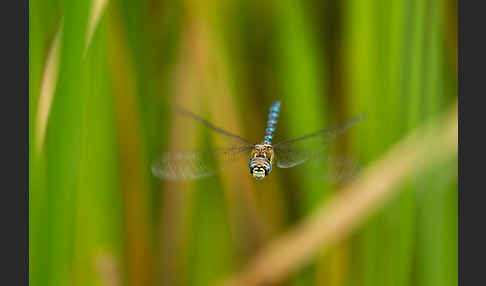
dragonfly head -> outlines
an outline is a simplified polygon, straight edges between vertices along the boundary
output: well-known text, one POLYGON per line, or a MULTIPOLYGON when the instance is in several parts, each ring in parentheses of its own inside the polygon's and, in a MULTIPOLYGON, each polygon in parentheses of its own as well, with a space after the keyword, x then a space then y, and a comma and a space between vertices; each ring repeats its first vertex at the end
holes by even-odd
POLYGON ((252 175, 256 180, 260 180, 266 177, 270 173, 272 169, 273 153, 273 149, 271 145, 263 144, 257 144, 254 148, 250 157, 249 170, 252 175))
POLYGON ((266 173, 264 169, 265 168, 259 167, 255 167, 254 169, 253 167, 252 173, 253 177, 257 180, 261 180, 266 177, 266 173))
POLYGON ((260 180, 266 177, 271 171, 272 167, 269 160, 267 158, 261 157, 250 158, 249 168, 250 172, 252 175, 256 180, 260 180))

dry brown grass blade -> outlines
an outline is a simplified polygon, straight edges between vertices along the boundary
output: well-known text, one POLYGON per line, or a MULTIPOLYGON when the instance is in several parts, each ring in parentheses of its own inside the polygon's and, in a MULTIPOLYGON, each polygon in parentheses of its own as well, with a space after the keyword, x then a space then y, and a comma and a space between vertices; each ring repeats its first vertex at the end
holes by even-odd
POLYGON ((44 142, 47 124, 58 77, 59 69, 60 46, 61 44, 62 29, 63 25, 61 24, 57 33, 49 50, 44 69, 40 88, 40 92, 38 104, 38 109, 36 119, 36 136, 35 149, 37 153, 40 153, 44 142))
POLYGON ((457 122, 457 102, 449 113, 444 116, 429 123, 414 132, 397 144, 380 159, 375 162, 353 181, 339 191, 337 195, 324 204, 313 214, 292 230, 264 248, 252 259, 244 270, 225 281, 223 285, 264 285, 278 282, 297 270, 317 254, 323 252, 332 244, 340 240, 353 231, 361 223, 377 210, 398 191, 397 185, 406 178, 441 160, 454 156, 457 152, 458 127, 457 122))
POLYGON ((110 253, 99 253, 96 259, 95 264, 95 268, 99 277, 98 278, 102 285, 107 286, 118 286, 122 285, 121 280, 121 275, 119 261, 110 253))
POLYGON ((108 61, 112 87, 111 94, 113 95, 118 141, 120 187, 123 193, 123 208, 124 250, 123 285, 155 285, 152 266, 153 252, 152 230, 150 226, 149 201, 149 191, 150 185, 149 178, 144 170, 148 163, 142 151, 145 144, 141 129, 141 117, 137 97, 137 83, 133 68, 134 64, 127 48, 126 38, 120 24, 121 20, 115 12, 108 15, 108 24, 111 32, 107 34, 108 61))
MULTIPOLYGON (((159 230, 160 235, 159 244, 159 285, 175 285, 184 284, 187 261, 187 233, 190 225, 191 213, 192 193, 193 183, 186 181, 174 181, 166 180, 163 185, 165 189, 160 197, 159 230)), ((181 106, 195 112, 200 112, 198 97, 199 93, 197 75, 191 63, 193 61, 192 54, 193 49, 190 43, 191 34, 186 31, 181 38, 181 48, 173 74, 174 95, 170 100, 174 106, 181 106)), ((185 120, 181 120, 176 113, 171 123, 168 144, 169 151, 192 150, 197 148, 197 126, 185 120)))
MULTIPOLYGON (((204 16, 196 16, 197 12, 193 12, 194 17, 189 28, 193 50, 193 56, 197 73, 199 77, 203 101, 207 103, 211 115, 210 122, 224 122, 225 128, 236 134, 243 134, 241 125, 237 118, 236 99, 235 93, 228 83, 232 81, 227 77, 231 73, 224 58, 225 49, 218 40, 218 31, 204 20, 204 16)), ((221 181, 229 209, 233 237, 237 242, 239 253, 250 253, 261 245, 268 231, 259 208, 251 176, 242 176, 238 167, 221 174, 221 181), (238 180, 238 186, 233 185, 238 180)), ((213 138, 216 146, 224 146, 229 143, 216 134, 213 138)), ((247 164, 246 160, 240 163, 247 164)))

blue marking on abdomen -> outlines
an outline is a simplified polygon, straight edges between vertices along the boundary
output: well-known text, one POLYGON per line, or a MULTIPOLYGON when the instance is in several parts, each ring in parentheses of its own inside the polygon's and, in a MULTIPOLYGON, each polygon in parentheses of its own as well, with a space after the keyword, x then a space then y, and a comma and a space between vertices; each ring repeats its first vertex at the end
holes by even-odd
POLYGON ((271 144, 272 138, 273 140, 273 135, 279 114, 280 110, 280 101, 275 101, 271 106, 269 110, 268 118, 266 127, 265 131, 265 135, 264 139, 263 144, 271 144))

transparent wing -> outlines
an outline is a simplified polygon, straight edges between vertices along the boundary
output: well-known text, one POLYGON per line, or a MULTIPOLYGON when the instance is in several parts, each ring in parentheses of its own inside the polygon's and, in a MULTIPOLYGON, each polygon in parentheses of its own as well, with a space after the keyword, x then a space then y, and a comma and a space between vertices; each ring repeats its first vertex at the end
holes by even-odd
POLYGON ((354 158, 348 157, 336 157, 330 156, 329 159, 330 161, 329 168, 325 174, 321 177, 328 182, 333 186, 339 186, 346 182, 350 180, 358 174, 361 168, 358 160, 354 158))
POLYGON ((275 157, 277 167, 282 168, 290 168, 301 164, 311 159, 325 154, 329 146, 338 136, 342 134, 348 129, 360 121, 364 119, 364 115, 359 117, 355 118, 348 121, 343 124, 329 127, 330 128, 323 129, 311 134, 281 141, 274 145, 275 157))
POLYGON ((299 150, 299 149, 288 146, 280 146, 274 148, 276 165, 280 168, 290 168, 301 164, 318 155, 324 151, 327 146, 317 149, 310 151, 299 150))
POLYGON ((173 107, 182 115, 192 119, 200 123, 214 131, 218 133, 232 138, 240 141, 239 143, 243 142, 243 144, 247 144, 251 145, 252 143, 248 140, 242 137, 216 126, 203 118, 190 111, 178 106, 173 107))
POLYGON ((324 161, 328 164, 327 165, 326 171, 316 178, 327 181, 331 186, 339 186, 348 181, 358 174, 361 168, 358 160, 354 158, 350 157, 345 157, 341 155, 336 155, 324 152, 317 152, 312 156, 305 156, 309 154, 304 154, 296 152, 294 156, 299 157, 299 160, 287 160, 293 164, 284 165, 285 167, 280 168, 289 168, 297 165, 313 158, 320 157, 318 158, 324 157, 324 161))
POLYGON ((169 180, 191 180, 198 179, 214 175, 220 171, 224 170, 232 162, 244 155, 248 155, 249 150, 253 147, 250 145, 246 145, 244 146, 237 146, 229 148, 217 149, 204 151, 184 152, 168 152, 164 153, 156 160, 152 163, 152 171, 153 175, 159 178, 169 180))

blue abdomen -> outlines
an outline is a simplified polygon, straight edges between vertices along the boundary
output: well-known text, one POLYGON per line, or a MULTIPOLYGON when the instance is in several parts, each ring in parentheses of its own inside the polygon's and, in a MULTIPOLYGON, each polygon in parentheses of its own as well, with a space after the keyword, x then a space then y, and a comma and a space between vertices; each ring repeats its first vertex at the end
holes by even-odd
POLYGON ((271 143, 277 122, 278 117, 280 112, 280 101, 275 101, 271 106, 269 110, 268 118, 265 131, 265 135, 264 139, 263 144, 271 144, 271 143))

